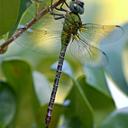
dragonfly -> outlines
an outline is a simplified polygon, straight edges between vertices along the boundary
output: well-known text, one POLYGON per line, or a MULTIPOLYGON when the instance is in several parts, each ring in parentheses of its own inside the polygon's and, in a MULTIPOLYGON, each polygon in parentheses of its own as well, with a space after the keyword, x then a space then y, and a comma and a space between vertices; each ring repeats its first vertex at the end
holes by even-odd
POLYGON ((60 8, 56 8, 56 10, 63 12, 65 12, 65 14, 59 14, 55 12, 51 9, 50 12, 51 15, 53 15, 55 20, 64 19, 63 26, 63 28, 61 32, 61 50, 60 50, 58 63, 55 77, 54 81, 53 88, 48 106, 47 112, 45 120, 46 128, 48 128, 51 120, 53 107, 54 105, 56 95, 62 71, 63 64, 66 52, 68 47, 71 48, 71 52, 80 58, 83 58, 87 60, 88 61, 92 62, 96 61, 100 62, 106 60, 108 60, 106 53, 96 46, 97 46, 96 42, 93 41, 93 38, 104 36, 105 36, 105 34, 111 31, 116 28, 117 29, 121 29, 121 27, 117 25, 101 25, 93 24, 89 23, 83 24, 80 16, 81 15, 84 13, 84 2, 83 2, 79 0, 71 0, 70 4, 68 5, 65 0, 61 5, 60 8), (69 10, 65 10, 63 7, 64 3, 66 5, 69 10), (91 33, 92 37, 89 37, 91 33))

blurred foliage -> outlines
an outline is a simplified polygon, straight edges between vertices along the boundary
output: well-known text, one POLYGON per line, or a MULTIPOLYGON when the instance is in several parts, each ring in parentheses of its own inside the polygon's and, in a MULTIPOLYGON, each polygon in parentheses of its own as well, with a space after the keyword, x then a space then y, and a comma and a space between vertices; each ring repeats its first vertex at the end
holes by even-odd
MULTIPOLYGON (((60 36, 58 32, 62 30, 62 21, 55 21, 49 14, 44 17, 30 29, 26 32, 11 45, 5 54, 0 55, 1 68, 0 69, 0 128, 45 128, 44 119, 46 114, 47 104, 49 101, 50 94, 54 78, 56 66, 56 62, 58 59, 58 55, 60 48, 60 36), (41 38, 44 33, 43 29, 47 29, 49 33, 44 39, 41 38), (56 24, 58 25, 56 29, 56 24)), ((109 63, 104 67, 88 65, 83 65, 67 54, 64 64, 62 77, 61 77, 59 89, 57 94, 56 103, 54 107, 52 120, 49 128, 127 128, 128 124, 128 107, 120 109, 115 106, 115 102, 111 94, 108 83, 106 79, 106 75, 110 77, 118 88, 126 95, 128 96, 128 39, 127 35, 128 33, 128 25, 127 23, 121 26, 125 32, 123 36, 119 39, 117 39, 115 43, 109 42, 109 45, 101 46, 101 48, 107 55, 109 59, 109 63)), ((50 5, 50 0, 42 0, 38 2, 27 0, 15 0, 11 1, 7 0, 0 0, 0 31, 1 43, 14 33, 17 27, 24 25, 33 18, 40 9, 50 5), (9 6, 13 4, 13 7, 9 6)), ((112 2, 107 2, 104 0, 104 6, 102 1, 97 2, 92 0, 91 1, 87 0, 85 3, 85 13, 82 17, 83 22, 100 22, 101 24, 106 20, 107 23, 109 18, 109 23, 107 24, 115 23, 119 23, 116 19, 117 22, 113 22, 116 20, 110 19, 107 15, 100 14, 101 10, 105 8, 111 8, 112 2), (105 16, 103 22, 101 20, 103 16, 105 16), (108 7, 107 4, 111 5, 108 7), (101 3, 101 7, 99 3, 101 3)), ((124 13, 117 13, 121 15, 125 22, 124 13)), ((104 38, 101 43, 108 43, 104 38)), ((121 23, 125 23, 122 21, 119 22, 121 23)), ((124 2, 122 1, 118 3, 124 2)))
POLYGON ((15 0, 11 1, 7 0, 0 0, 0 16, 1 14, 0 21, 0 36, 2 36, 2 35, 7 33, 8 32, 13 33, 11 32, 16 30, 14 29, 16 29, 18 24, 19 24, 19 21, 22 15, 26 9, 29 5, 31 1, 29 0, 15 0), (11 6, 9 5, 13 5, 13 7, 11 6))

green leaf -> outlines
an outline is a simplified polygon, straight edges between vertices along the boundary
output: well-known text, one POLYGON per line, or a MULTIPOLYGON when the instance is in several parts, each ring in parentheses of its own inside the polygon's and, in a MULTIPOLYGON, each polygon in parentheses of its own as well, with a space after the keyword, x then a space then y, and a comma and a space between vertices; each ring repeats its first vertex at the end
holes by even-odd
POLYGON ((65 115, 68 123, 68 127, 76 128, 80 127, 79 128, 87 127, 85 128, 93 128, 93 113, 92 108, 85 95, 81 86, 77 81, 73 80, 74 84, 66 99, 67 100, 69 101, 69 105, 67 105, 67 110, 65 111, 65 115))
POLYGON ((4 127, 8 126, 14 117, 16 110, 16 99, 14 91, 9 87, 10 85, 2 81, 0 81, 0 128, 4 128, 4 127))
POLYGON ((128 126, 128 108, 123 108, 121 109, 120 109, 110 114, 103 122, 100 127, 101 128, 127 128, 128 126))
POLYGON ((20 20, 21 20, 21 18, 26 9, 28 8, 31 2, 31 0, 20 0, 20 4, 19 13, 17 19, 17 21, 12 29, 12 31, 11 29, 9 35, 10 37, 13 33, 14 31, 15 33, 15 29, 16 30, 20 20))
POLYGON ((16 94, 16 101, 17 105, 15 118, 11 125, 9 126, 14 128, 21 127, 31 127, 34 125, 36 125, 36 119, 35 121, 36 116, 39 106, 39 105, 35 92, 33 84, 32 75, 32 73, 30 67, 26 62, 19 60, 7 60, 9 61, 4 61, 2 64, 2 68, 5 76, 8 82, 11 86, 15 92, 16 94))
MULTIPOLYGON (((39 11, 49 6, 51 1, 52 0, 42 0, 44 1, 38 0, 30 0, 34 3, 30 5, 26 10, 22 18, 21 19, 20 24, 25 24, 31 20, 31 19, 37 15, 38 12, 39 14, 39 11)), ((48 17, 49 19, 49 16, 45 16, 45 19, 44 17, 42 21, 41 19, 41 22, 39 21, 37 25, 36 23, 37 27, 40 23, 41 25, 40 24, 40 29, 42 26, 41 26, 43 23, 42 22, 48 23, 47 22, 49 21, 48 17)))
POLYGON ((104 72, 104 69, 101 67, 97 67, 89 65, 87 65, 83 68, 85 69, 86 79, 89 84, 91 85, 89 86, 92 86, 102 92, 106 94, 106 95, 110 95, 110 94, 106 80, 104 72))
POLYGON ((4 34, 12 29, 17 21, 18 16, 19 14, 20 4, 21 0, 10 0, 12 1, 8 0, 0 0, 0 37, 3 33, 4 34), (12 5, 14 6, 11 6, 12 5))
POLYGON ((20 24, 25 24, 30 21, 34 16, 35 18, 36 12, 36 10, 34 4, 31 4, 28 8, 24 7, 24 3, 25 5, 24 1, 25 2, 24 0, 23 5, 24 9, 20 8, 22 9, 21 12, 21 14, 24 10, 25 11, 24 14, 21 19, 20 22, 20 24), (26 9, 27 10, 25 10, 25 9, 26 9))
POLYGON ((20 18, 26 9, 27 9, 31 2, 31 0, 21 0, 20 9, 19 14, 19 18, 17 19, 21 19, 20 18))
POLYGON ((98 126, 103 119, 111 112, 115 109, 115 105, 113 100, 112 97, 111 97, 107 95, 103 92, 98 90, 98 89, 87 83, 85 77, 83 76, 81 77, 79 77, 78 82, 79 80, 79 84, 80 84, 82 89, 84 93, 84 94, 88 100, 88 101, 92 107, 94 112, 93 115, 94 113, 93 117, 94 115, 95 126, 98 126))

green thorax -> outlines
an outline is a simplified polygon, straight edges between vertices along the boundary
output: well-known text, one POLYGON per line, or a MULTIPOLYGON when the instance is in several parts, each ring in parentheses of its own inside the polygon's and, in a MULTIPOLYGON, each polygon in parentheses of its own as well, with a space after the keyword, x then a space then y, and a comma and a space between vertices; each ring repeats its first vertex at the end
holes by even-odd
POLYGON ((65 20, 63 24, 63 29, 61 37, 62 44, 68 44, 70 40, 72 35, 76 35, 79 29, 81 28, 82 24, 80 17, 78 14, 75 14, 71 12, 67 14, 66 15, 65 20))
POLYGON ((81 27, 82 23, 79 15, 77 14, 75 14, 71 12, 67 14, 65 18, 65 20, 63 26, 63 31, 68 32, 66 33, 76 34, 79 28, 81 27))

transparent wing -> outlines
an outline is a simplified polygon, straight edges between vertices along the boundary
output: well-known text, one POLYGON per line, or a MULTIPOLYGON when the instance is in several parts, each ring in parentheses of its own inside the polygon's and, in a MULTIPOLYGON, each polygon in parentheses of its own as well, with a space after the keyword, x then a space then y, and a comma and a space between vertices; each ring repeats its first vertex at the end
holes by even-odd
POLYGON ((41 52, 49 49, 49 51, 54 49, 55 48, 59 46, 60 48, 61 40, 60 40, 62 28, 62 22, 55 21, 55 20, 50 17, 51 18, 50 21, 46 21, 48 20, 47 17, 45 17, 42 23, 40 23, 34 26, 26 32, 18 39, 16 41, 17 44, 23 48, 27 49, 31 51, 33 51, 37 53, 43 53, 41 52), (45 22, 45 18, 47 19, 45 22))
POLYGON ((95 46, 99 45, 99 43, 103 38, 106 39, 106 42, 111 43, 113 43, 120 39, 124 33, 124 32, 123 28, 117 25, 102 25, 87 23, 88 24, 83 24, 82 29, 81 27, 79 35, 83 40, 85 39, 95 46))
POLYGON ((101 40, 104 38, 106 38, 106 41, 104 41, 108 44, 114 43, 115 41, 119 40, 124 33, 124 29, 119 26, 115 25, 100 25, 88 23, 89 24, 84 24, 78 33, 74 38, 73 36, 73 40, 70 44, 70 46, 69 48, 71 52, 72 56, 74 54, 76 58, 82 62, 83 63, 87 63, 91 64, 96 65, 96 64, 104 66, 108 63, 109 59, 104 51, 101 50, 100 47, 101 40))
POLYGON ((74 39, 70 42, 68 50, 74 57, 82 63, 85 64, 85 63, 87 64, 98 65, 105 66, 108 62, 108 58, 104 51, 103 51, 100 49, 90 44, 91 43, 87 41, 89 40, 84 40, 79 37, 78 37, 74 39))

